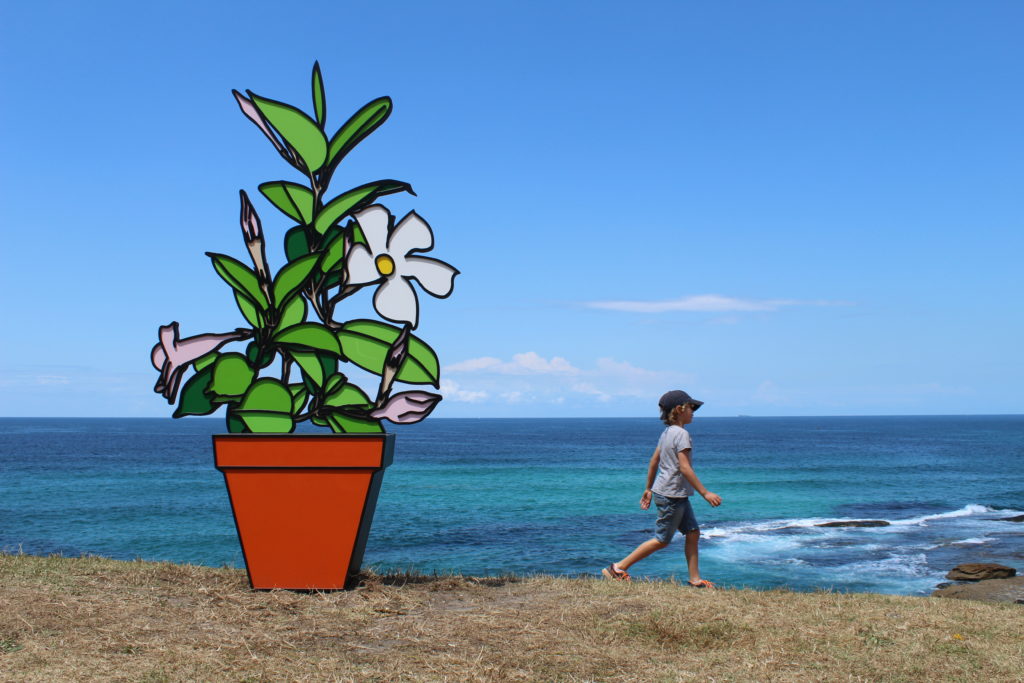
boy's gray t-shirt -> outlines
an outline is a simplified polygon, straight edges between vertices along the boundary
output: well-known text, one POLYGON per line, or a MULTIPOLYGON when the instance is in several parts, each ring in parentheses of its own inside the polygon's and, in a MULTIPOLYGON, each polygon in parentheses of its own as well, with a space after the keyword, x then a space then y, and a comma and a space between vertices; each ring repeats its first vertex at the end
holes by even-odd
POLYGON ((679 469, 679 458, 682 451, 692 447, 690 436, 685 429, 677 425, 671 425, 664 430, 658 442, 659 460, 657 476, 652 487, 652 491, 663 496, 677 498, 690 496, 694 494, 693 486, 683 476, 679 469))

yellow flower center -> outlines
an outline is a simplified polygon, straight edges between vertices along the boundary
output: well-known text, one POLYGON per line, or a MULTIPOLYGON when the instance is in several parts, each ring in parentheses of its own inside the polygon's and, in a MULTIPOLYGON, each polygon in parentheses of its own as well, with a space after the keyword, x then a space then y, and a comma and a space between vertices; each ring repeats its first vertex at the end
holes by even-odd
POLYGON ((389 255, 381 254, 376 257, 375 262, 376 267, 379 273, 384 276, 389 276, 395 271, 395 264, 393 260, 389 255))

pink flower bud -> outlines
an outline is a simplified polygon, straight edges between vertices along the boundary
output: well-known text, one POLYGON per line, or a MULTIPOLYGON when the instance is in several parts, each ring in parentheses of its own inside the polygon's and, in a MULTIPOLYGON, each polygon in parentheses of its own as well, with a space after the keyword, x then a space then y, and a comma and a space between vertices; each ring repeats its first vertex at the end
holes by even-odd
POLYGON ((262 239, 262 228, 260 219, 255 209, 244 190, 240 190, 241 207, 240 212, 240 223, 246 242, 253 242, 262 239))
POLYGON ((243 114, 257 125, 257 126, 273 144, 279 153, 281 153, 286 159, 290 159, 288 152, 282 144, 277 138, 269 124, 254 103, 235 89, 232 92, 243 114))
POLYGON ((170 324, 159 328, 159 343, 154 346, 151 352, 151 362, 161 373, 154 388, 155 392, 160 393, 173 405, 183 374, 192 362, 232 341, 244 340, 253 336, 252 330, 239 329, 231 333, 199 335, 179 340, 179 323, 175 321, 170 324))
POLYGON ((419 422, 428 416, 442 398, 440 395, 421 391, 410 391, 396 394, 390 397, 384 406, 370 413, 370 416, 376 419, 385 419, 398 424, 409 424, 419 422))

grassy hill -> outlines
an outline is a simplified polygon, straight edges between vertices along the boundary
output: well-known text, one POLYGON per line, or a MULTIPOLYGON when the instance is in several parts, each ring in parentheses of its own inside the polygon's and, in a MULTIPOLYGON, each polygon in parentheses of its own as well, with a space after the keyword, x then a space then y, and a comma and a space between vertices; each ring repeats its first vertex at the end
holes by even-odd
POLYGON ((668 582, 614 583, 597 579, 382 576, 370 575, 355 591, 330 593, 250 592, 242 570, 101 559, 0 555, 0 681, 619 681, 1005 681, 1024 680, 1023 606, 901 596, 738 590, 699 590, 668 582))

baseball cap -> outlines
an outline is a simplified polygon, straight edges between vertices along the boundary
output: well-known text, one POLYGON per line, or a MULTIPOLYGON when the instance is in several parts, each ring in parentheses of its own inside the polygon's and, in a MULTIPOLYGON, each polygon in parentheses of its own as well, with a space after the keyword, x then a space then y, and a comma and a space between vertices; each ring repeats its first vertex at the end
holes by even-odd
POLYGON ((666 412, 670 411, 677 406, 688 404, 692 404, 695 412, 704 403, 694 399, 684 391, 680 390, 673 390, 664 394, 659 401, 659 407, 666 412))

